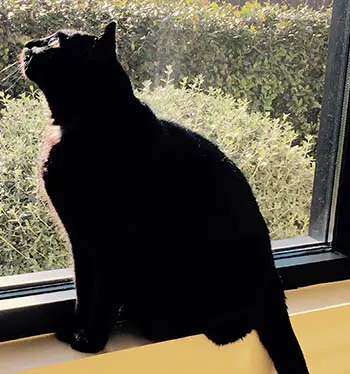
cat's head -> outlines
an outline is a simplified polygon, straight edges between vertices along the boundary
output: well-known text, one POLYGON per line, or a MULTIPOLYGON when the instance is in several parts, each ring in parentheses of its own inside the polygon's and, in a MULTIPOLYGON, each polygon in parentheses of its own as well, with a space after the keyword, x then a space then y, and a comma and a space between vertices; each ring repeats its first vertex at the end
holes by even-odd
POLYGON ((108 91, 111 85, 122 91, 131 87, 127 76, 117 59, 116 52, 116 23, 112 21, 104 30, 103 34, 98 36, 71 30, 62 30, 44 38, 31 40, 26 44, 22 54, 22 63, 24 74, 39 86, 46 95, 51 106, 50 99, 54 104, 64 96, 66 101, 70 94, 76 100, 79 96, 86 97, 97 91, 101 97, 108 91))

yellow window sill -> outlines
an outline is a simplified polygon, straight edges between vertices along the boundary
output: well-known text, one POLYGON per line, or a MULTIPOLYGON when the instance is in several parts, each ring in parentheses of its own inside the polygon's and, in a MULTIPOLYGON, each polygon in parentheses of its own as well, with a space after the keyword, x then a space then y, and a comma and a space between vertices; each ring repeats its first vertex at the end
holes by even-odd
MULTIPOLYGON (((128 335, 119 334, 112 338, 105 353, 89 357, 73 350, 63 343, 57 342, 53 336, 49 335, 0 344, 0 374, 18 373, 35 374, 70 374, 82 372, 86 374, 98 373, 109 374, 115 373, 140 374, 179 374, 212 373, 223 374, 229 373, 274 374, 273 366, 254 331, 244 339, 233 344, 218 348, 201 335, 155 344, 147 344, 147 341, 128 335)), ((305 355, 311 374, 341 374, 350 373, 350 281, 340 282, 309 287, 287 292, 289 308, 293 325, 305 355)))

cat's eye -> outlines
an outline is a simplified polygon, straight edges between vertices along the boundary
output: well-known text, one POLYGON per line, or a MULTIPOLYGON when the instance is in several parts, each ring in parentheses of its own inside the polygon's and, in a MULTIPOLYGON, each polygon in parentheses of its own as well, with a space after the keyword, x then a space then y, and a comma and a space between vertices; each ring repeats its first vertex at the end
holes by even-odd
POLYGON ((60 40, 58 36, 57 35, 52 37, 51 37, 48 42, 48 46, 54 48, 56 48, 60 46, 60 40))

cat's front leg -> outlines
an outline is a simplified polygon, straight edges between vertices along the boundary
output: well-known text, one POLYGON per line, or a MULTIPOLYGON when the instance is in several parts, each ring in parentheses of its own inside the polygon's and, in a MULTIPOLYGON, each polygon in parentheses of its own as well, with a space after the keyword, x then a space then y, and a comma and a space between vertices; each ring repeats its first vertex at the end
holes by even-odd
POLYGON ((93 268, 92 259, 90 259, 88 246, 84 246, 77 242, 72 241, 71 239, 74 258, 74 264, 76 292, 77 297, 74 309, 69 310, 62 318, 61 322, 56 330, 56 337, 61 341, 71 344, 74 338, 74 334, 81 330, 88 323, 90 312, 90 295, 94 285, 93 278, 93 268))
MULTIPOLYGON (((116 318, 116 314, 119 304, 115 297, 115 285, 111 278, 111 271, 105 266, 100 268, 97 260, 93 269, 93 284, 89 291, 89 304, 88 315, 84 317, 84 322, 79 329, 75 330, 71 343, 72 348, 82 352, 93 353, 100 351, 104 348, 108 340, 109 334, 112 328, 116 318)), ((78 303, 78 316, 79 314, 79 301, 78 303)))

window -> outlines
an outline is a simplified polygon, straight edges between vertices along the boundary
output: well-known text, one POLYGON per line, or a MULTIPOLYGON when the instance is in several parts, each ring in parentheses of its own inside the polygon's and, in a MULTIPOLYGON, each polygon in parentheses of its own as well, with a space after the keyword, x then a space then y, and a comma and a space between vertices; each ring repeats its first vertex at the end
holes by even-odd
POLYGON ((341 0, 335 0, 333 8, 299 7, 250 3, 236 7, 206 0, 176 1, 169 0, 165 5, 155 0, 140 2, 111 1, 108 6, 86 0, 74 5, 70 0, 61 1, 59 5, 46 0, 35 17, 31 12, 32 0, 23 0, 20 6, 18 1, 7 0, 0 7, 0 21, 4 26, 0 40, 5 46, 0 61, 1 76, 0 151, 0 311, 0 340, 48 331, 54 327, 56 316, 72 305, 74 289, 69 249, 54 226, 46 203, 37 193, 36 162, 46 121, 45 104, 39 93, 19 79, 16 58, 21 46, 31 36, 42 36, 63 26, 82 28, 95 32, 112 17, 119 20, 119 53, 121 62, 130 75, 137 92, 158 114, 175 120, 201 133, 219 145, 243 170, 252 186, 271 231, 276 262, 287 288, 349 278, 349 242, 346 225, 350 209, 348 128, 349 73, 350 4, 341 0))

